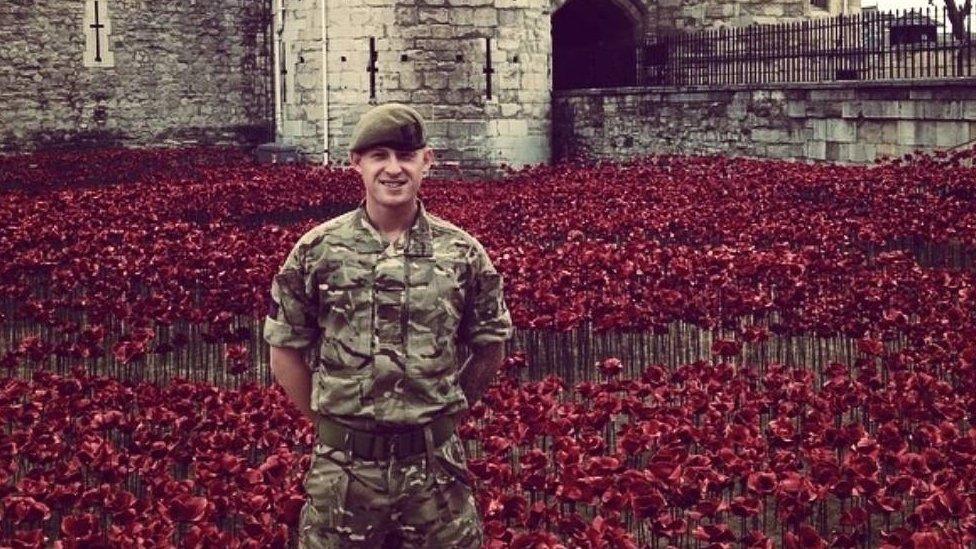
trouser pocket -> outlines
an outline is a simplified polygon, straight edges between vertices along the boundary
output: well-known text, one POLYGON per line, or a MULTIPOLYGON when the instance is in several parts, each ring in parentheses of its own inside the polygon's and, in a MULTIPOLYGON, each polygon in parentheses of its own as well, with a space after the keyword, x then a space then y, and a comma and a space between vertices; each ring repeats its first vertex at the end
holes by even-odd
POLYGON ((303 519, 302 529, 310 528, 332 530, 342 527, 346 513, 348 490, 350 477, 347 463, 338 457, 344 457, 341 452, 329 451, 321 451, 317 448, 305 480, 304 486, 308 499, 309 512, 303 513, 303 519))

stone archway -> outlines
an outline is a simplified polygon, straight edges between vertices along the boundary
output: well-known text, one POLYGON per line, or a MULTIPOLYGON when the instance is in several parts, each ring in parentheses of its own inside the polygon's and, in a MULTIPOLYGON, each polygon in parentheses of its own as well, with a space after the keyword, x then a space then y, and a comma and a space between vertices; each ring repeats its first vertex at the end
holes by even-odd
MULTIPOLYGON (((645 0, 601 0, 616 6, 626 13, 634 25, 635 38, 640 38, 644 33, 648 10, 645 0)), ((569 3, 575 0, 552 0, 551 5, 551 13, 554 15, 569 3)))
POLYGON ((564 89, 637 85, 638 47, 644 35, 646 8, 642 0, 554 0, 552 15, 553 89, 564 89))

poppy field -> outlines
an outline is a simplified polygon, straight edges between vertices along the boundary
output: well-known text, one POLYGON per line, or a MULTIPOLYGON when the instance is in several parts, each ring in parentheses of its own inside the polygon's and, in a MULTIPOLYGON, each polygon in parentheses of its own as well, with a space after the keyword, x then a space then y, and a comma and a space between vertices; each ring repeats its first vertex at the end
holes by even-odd
MULTIPOLYGON (((503 371, 462 428, 489 547, 968 547, 976 540, 976 173, 972 150, 933 156, 910 156, 867 167, 666 155, 620 164, 561 164, 515 171, 499 182, 427 181, 420 192, 428 210, 466 229, 482 242, 505 281, 505 296, 517 329, 503 371)), ((314 441, 311 427, 270 381, 261 330, 272 276, 297 238, 317 223, 357 206, 363 192, 356 174, 339 168, 255 165, 245 153, 222 149, 58 152, 0 158, 0 440, 0 546, 289 546, 304 498, 301 484, 314 441)))

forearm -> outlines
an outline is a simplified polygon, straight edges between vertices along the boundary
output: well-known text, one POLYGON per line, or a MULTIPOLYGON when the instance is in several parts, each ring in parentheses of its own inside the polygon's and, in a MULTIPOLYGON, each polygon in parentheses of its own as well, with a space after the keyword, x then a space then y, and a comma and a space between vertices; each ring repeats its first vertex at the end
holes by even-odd
POLYGON ((460 373, 459 382, 468 402, 469 406, 480 400, 497 373, 504 359, 504 343, 492 343, 486 345, 474 346, 471 355, 460 373))
POLYGON ((284 390, 286 394, 297 409, 310 419, 314 421, 313 413, 310 408, 311 394, 311 373, 304 359, 302 352, 294 349, 279 347, 272 347, 270 362, 271 372, 276 381, 284 390))

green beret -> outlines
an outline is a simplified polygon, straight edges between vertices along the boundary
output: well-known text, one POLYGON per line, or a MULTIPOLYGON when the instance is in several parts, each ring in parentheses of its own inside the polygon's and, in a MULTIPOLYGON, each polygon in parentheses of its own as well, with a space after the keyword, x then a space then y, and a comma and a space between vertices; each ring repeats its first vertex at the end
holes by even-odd
POLYGON ((397 150, 416 150, 426 146, 426 129, 423 120, 418 112, 409 106, 397 103, 389 103, 372 108, 361 117, 353 132, 349 151, 360 152, 372 147, 381 146, 389 147, 397 150))

